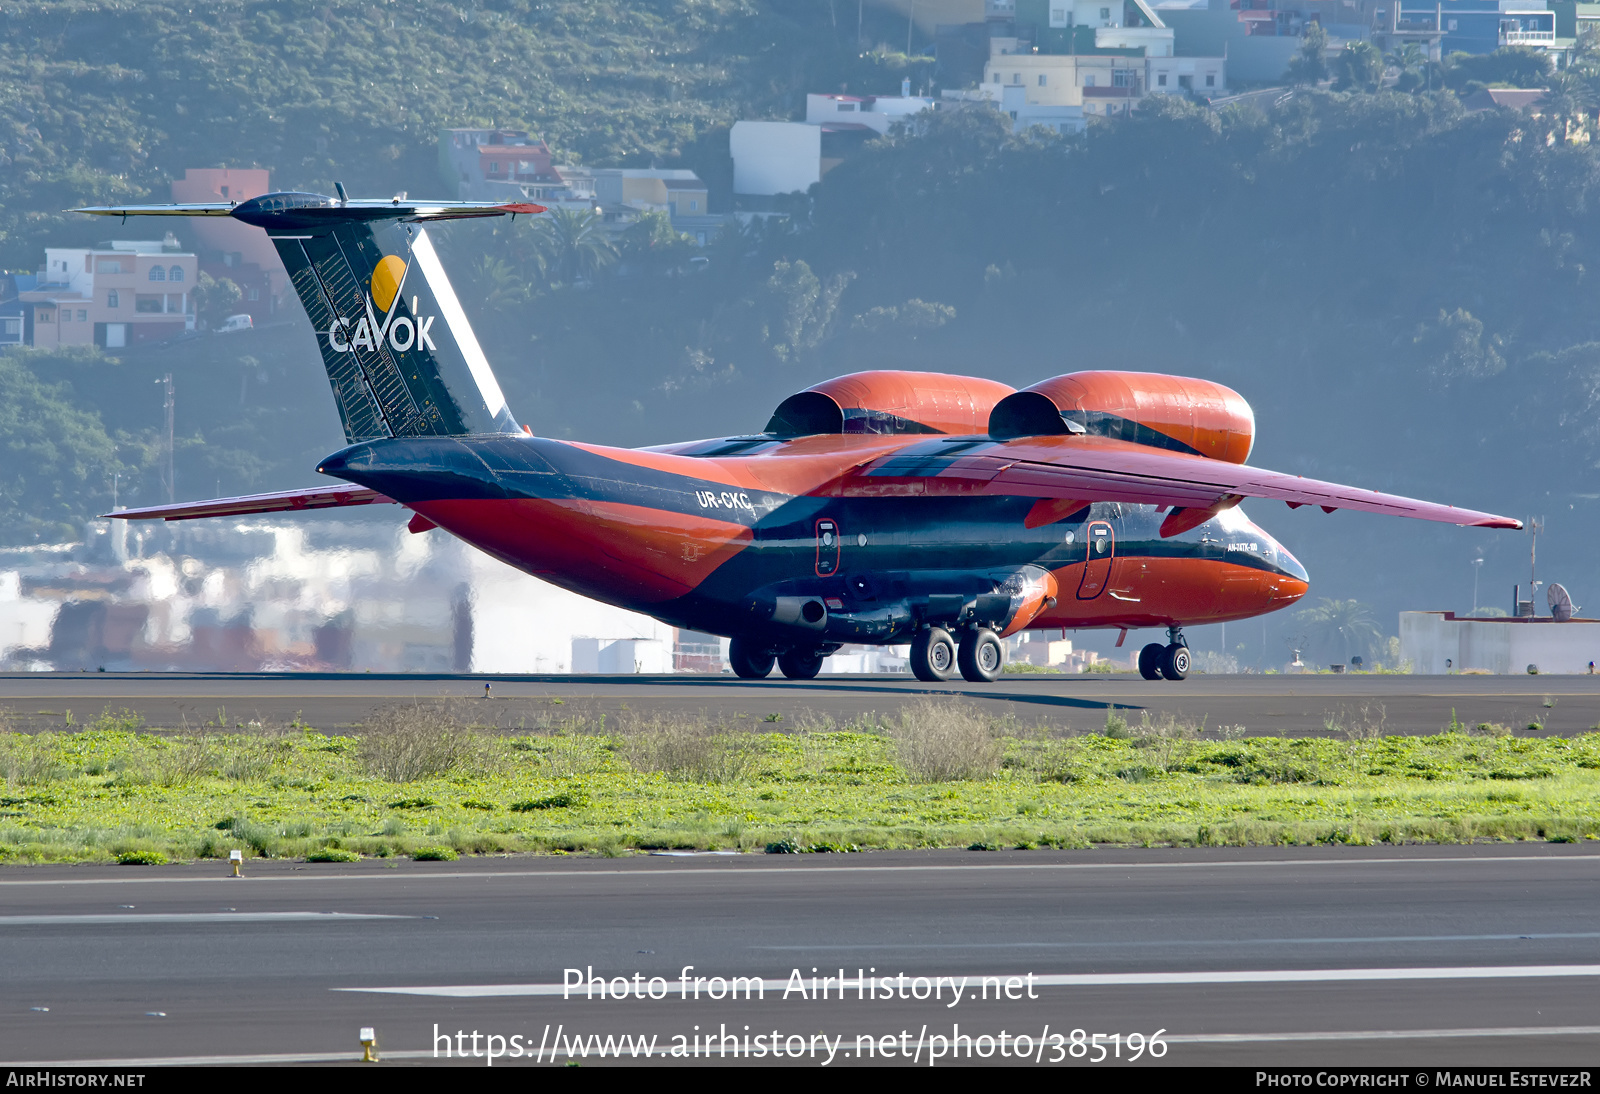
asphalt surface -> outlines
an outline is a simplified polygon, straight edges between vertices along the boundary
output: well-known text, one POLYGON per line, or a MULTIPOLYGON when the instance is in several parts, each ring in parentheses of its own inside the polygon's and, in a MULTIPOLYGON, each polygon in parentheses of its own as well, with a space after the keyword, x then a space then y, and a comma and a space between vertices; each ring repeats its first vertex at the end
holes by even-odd
POLYGON ((356 728, 387 704, 445 699, 473 702, 472 717, 513 730, 563 723, 576 717, 687 716, 788 726, 823 715, 842 722, 872 713, 895 714, 904 704, 930 696, 959 696, 989 711, 1013 716, 1021 726, 1087 731, 1102 728, 1113 706, 1137 725, 1144 714, 1157 721, 1170 716, 1209 729, 1242 725, 1250 734, 1299 735, 1327 733, 1327 725, 1373 724, 1386 733, 1437 733, 1455 716, 1468 725, 1491 722, 1546 734, 1586 732, 1600 722, 1600 676, 1197 675, 1178 683, 1145 681, 1134 675, 1009 675, 993 684, 924 684, 899 675, 825 677, 798 683, 776 678, 753 682, 714 676, 502 676, 335 674, 0 673, 0 710, 18 729, 59 729, 91 721, 105 711, 131 710, 156 729, 288 724, 297 718, 327 732, 356 728))
MULTIPOLYGON (((829 1056, 812 1038, 825 1033, 835 1047, 832 1067, 884 1062, 883 1051, 916 1052, 925 1066, 939 1036, 1030 1035, 1035 1054, 1052 1033, 1119 1034, 1126 1067, 1131 1034, 1160 1035, 1166 1055, 1133 1064, 1522 1066, 1593 1063, 1600 1048, 1600 855, 1585 846, 1247 849, 575 859, 508 858, 455 863, 247 864, 244 879, 227 878, 218 863, 162 868, 38 867, 0 873, 0 1063, 100 1062, 119 1067, 161 1060, 328 1062, 356 1059, 358 1029, 371 1025, 391 1066, 431 1061, 445 1041, 487 1052, 489 1034, 523 1037, 523 1066, 536 1046, 561 1044, 560 1064, 574 1035, 656 1035, 659 1054, 680 1034, 764 1035, 805 1056, 773 1062, 821 1065, 829 1056), (567 969, 592 971, 667 993, 664 999, 561 998, 567 969), (683 967, 694 977, 761 977, 764 999, 681 998, 683 967), (848 980, 844 1000, 782 995, 796 969, 810 994, 812 970, 848 980), (964 998, 901 999, 904 989, 928 989, 916 976, 967 978, 964 998), (858 999, 858 970, 890 978, 892 998, 858 999)), ((998 1065, 998 1041, 972 1043, 998 1065)))

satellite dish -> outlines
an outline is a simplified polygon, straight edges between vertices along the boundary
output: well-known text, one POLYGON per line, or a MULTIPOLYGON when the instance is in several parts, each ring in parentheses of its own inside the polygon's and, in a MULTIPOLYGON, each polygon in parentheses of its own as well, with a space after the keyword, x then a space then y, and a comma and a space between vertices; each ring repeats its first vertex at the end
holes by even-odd
POLYGON ((1563 586, 1558 583, 1552 583, 1547 589, 1547 600, 1553 621, 1567 621, 1571 619, 1577 609, 1573 605, 1570 596, 1563 586))

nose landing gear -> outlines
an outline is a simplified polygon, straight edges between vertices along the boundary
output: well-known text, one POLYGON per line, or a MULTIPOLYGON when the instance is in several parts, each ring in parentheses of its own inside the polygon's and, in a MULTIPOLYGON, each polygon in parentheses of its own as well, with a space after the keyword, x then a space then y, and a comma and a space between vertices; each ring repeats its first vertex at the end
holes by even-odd
POLYGON ((1191 668, 1191 656, 1180 626, 1175 625, 1168 628, 1169 643, 1164 646, 1159 643, 1150 643, 1140 651, 1138 662, 1140 674, 1147 680, 1165 679, 1172 681, 1184 680, 1191 668))

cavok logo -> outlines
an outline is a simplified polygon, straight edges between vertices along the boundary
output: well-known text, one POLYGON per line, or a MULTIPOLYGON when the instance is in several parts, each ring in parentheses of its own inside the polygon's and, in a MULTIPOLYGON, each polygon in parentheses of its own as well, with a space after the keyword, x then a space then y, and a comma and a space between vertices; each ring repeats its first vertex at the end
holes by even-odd
MULTIPOLYGON (((429 332, 436 316, 396 317, 395 312, 402 297, 401 291, 408 269, 407 263, 398 256, 388 255, 378 263, 370 279, 369 292, 365 298, 366 314, 352 326, 348 318, 336 319, 327 333, 330 347, 340 353, 362 350, 373 351, 387 342, 394 351, 403 352, 413 348, 437 350, 429 332), (381 323, 377 312, 383 312, 381 323)), ((418 300, 414 296, 412 310, 416 314, 418 300)))

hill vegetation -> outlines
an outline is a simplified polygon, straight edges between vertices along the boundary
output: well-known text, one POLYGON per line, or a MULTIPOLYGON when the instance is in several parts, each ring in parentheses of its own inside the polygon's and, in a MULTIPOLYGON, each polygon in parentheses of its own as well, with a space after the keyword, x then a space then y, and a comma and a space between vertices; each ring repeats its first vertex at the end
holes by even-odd
MULTIPOLYGON (((1258 412, 1256 463, 1548 521, 1539 576, 1565 581, 1582 603, 1600 578, 1588 541, 1599 534, 1600 330, 1588 274, 1600 261, 1600 160, 1585 113, 1597 79, 1589 58, 1559 78, 1543 115, 1464 111, 1457 94, 1527 67, 1521 53, 1401 75, 1409 89, 1302 90, 1278 106, 1213 109, 1167 99, 1075 138, 1013 133, 997 114, 951 112, 867 146, 777 218, 724 233, 691 269, 686 246, 659 222, 644 223, 607 254, 576 255, 553 226, 462 224, 443 233, 446 257, 518 415, 540 433, 632 445, 759 428, 780 397, 824 377, 872 366, 980 373, 1018 386, 1073 369, 1108 367, 1197 374, 1236 386, 1258 412)), ((81 201, 164 200, 168 181, 192 165, 270 166, 277 185, 327 190, 338 177, 355 193, 439 192, 434 137, 439 126, 495 122, 540 132, 563 155, 594 163, 691 165, 726 191, 726 125, 740 117, 791 117, 809 90, 892 91, 905 71, 924 84, 929 66, 886 50, 863 51, 827 0, 615 0, 475 3, 125 3, 37 0, 5 4, 0 53, 0 261, 32 269, 46 244, 104 239, 105 226, 58 213, 81 201)), ((23 355, 4 363, 0 383, 49 409, 63 439, 14 428, 4 436, 13 460, 39 461, 38 484, 0 483, 0 512, 9 542, 43 539, 107 504, 115 481, 125 502, 154 502, 160 375, 178 383, 179 496, 300 486, 340 437, 308 330, 302 325, 119 355, 23 355)), ((1366 602, 1386 632, 1398 608, 1468 607, 1473 558, 1484 552, 1484 602, 1501 602, 1527 573, 1526 537, 1256 506, 1251 513, 1306 561, 1321 596, 1366 602)), ((1247 660, 1283 661, 1291 619, 1251 634, 1247 660)), ((894 40, 898 34, 869 9, 867 41, 894 40)))

